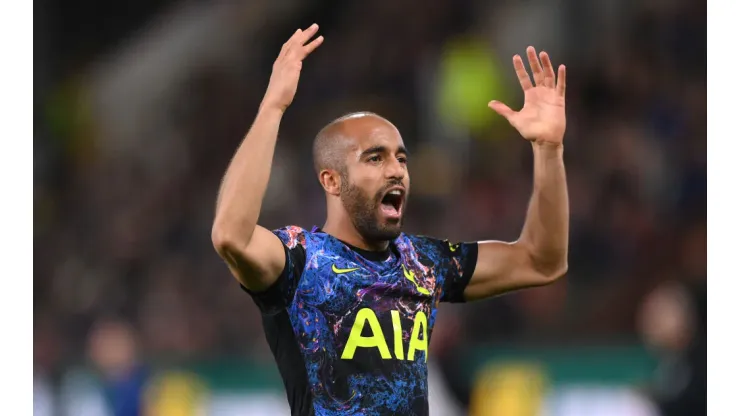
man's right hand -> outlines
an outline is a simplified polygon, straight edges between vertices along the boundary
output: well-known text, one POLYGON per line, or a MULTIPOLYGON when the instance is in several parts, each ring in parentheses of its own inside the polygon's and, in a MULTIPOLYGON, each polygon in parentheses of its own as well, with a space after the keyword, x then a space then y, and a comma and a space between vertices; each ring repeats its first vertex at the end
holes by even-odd
POLYGON ((292 102, 296 92, 303 60, 319 46, 323 43, 324 37, 320 36, 310 41, 318 30, 318 25, 314 24, 305 30, 298 29, 294 34, 283 46, 279 55, 274 64, 272 73, 267 90, 262 103, 262 107, 274 108, 284 112, 292 102))

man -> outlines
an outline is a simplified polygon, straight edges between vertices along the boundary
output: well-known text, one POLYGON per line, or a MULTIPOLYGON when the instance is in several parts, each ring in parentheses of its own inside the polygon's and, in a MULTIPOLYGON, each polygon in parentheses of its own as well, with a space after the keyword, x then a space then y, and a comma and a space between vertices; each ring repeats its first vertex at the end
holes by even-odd
POLYGON ((504 117, 532 144, 535 160, 535 186, 521 238, 513 243, 490 241, 459 244, 400 232, 410 184, 406 163, 408 158, 400 134, 390 122, 372 113, 355 113, 336 120, 320 131, 314 142, 314 162, 320 184, 326 193, 327 218, 323 227, 308 231, 294 225, 271 232, 257 225, 261 202, 267 185, 281 117, 294 98, 303 60, 323 42, 316 25, 297 31, 282 47, 257 117, 230 164, 220 189, 212 234, 213 244, 243 288, 252 296, 262 313, 264 330, 285 385, 293 415, 427 415, 427 352, 438 303, 482 299, 513 290, 548 284, 562 276, 567 270, 568 206, 562 143, 565 127, 565 66, 560 66, 557 81, 549 57, 543 51, 538 58, 531 46, 527 51, 535 83, 531 81, 520 56, 514 56, 514 66, 525 94, 525 105, 519 113, 494 100, 488 106, 504 117))

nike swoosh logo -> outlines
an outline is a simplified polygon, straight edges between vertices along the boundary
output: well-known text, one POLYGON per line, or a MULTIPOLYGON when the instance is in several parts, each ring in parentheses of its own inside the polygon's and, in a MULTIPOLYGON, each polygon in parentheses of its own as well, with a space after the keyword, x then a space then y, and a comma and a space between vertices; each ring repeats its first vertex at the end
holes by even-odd
POLYGON ((403 271, 405 278, 412 282, 417 290, 419 292, 426 295, 430 295, 430 292, 426 288, 419 286, 415 280, 415 276, 413 271, 409 271, 405 266, 406 265, 402 265, 403 271))
POLYGON ((359 270, 359 268, 351 268, 343 269, 337 268, 337 267, 334 263, 332 266, 332 271, 336 274, 341 274, 348 273, 354 271, 359 270))

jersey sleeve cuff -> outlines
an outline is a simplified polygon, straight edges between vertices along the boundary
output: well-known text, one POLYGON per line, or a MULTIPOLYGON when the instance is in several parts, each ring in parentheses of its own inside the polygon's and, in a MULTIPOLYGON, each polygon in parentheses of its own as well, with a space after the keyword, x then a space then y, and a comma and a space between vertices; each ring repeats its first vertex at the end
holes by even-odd
POLYGON ((458 281, 455 285, 455 289, 451 291, 451 292, 447 298, 447 302, 454 303, 462 303, 466 302, 464 295, 464 291, 472 277, 476 267, 478 255, 478 245, 477 241, 472 243, 463 243, 461 249, 463 256, 461 259, 462 267, 462 273, 458 281))
POLYGON ((283 295, 288 284, 288 274, 290 270, 290 258, 287 246, 283 245, 285 256, 285 265, 283 270, 275 281, 267 289, 260 291, 252 291, 240 283, 240 287, 251 296, 255 303, 263 314, 270 315, 277 313, 287 307, 285 303, 283 295))
POLYGON ((469 282, 475 270, 477 263, 478 255, 478 251, 479 247, 477 241, 472 243, 464 243, 466 255, 464 259, 462 279, 466 287, 469 282))

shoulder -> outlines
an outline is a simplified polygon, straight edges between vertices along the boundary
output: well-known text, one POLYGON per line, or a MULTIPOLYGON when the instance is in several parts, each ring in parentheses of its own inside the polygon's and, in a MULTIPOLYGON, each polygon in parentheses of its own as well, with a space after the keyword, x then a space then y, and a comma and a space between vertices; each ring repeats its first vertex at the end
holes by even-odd
POLYGON ((313 252, 315 249, 323 247, 327 238, 326 234, 313 232, 296 225, 289 225, 272 231, 283 243, 290 251, 297 248, 313 252))
POLYGON ((478 250, 478 242, 462 242, 422 235, 403 235, 398 239, 406 241, 398 244, 400 250, 405 252, 420 259, 424 259, 431 264, 451 264, 457 267, 462 267, 469 263, 473 265, 477 264, 478 250))
POLYGON ((408 243, 416 252, 425 252, 431 254, 451 254, 455 252, 460 245, 460 243, 452 242, 448 240, 425 235, 418 235, 402 234, 398 239, 403 243, 408 243))
POLYGON ((300 226, 290 225, 284 227, 272 230, 273 233, 290 249, 296 248, 299 245, 305 248, 307 244, 307 238, 310 232, 300 226))

